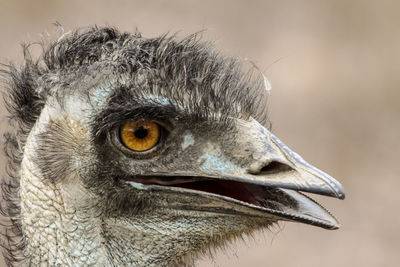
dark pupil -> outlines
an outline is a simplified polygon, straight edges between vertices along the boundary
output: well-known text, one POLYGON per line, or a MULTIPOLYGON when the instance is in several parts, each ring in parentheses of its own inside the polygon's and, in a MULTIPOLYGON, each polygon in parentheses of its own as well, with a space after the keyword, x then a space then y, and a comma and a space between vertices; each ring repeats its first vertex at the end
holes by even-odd
POLYGON ((141 126, 137 128, 134 132, 135 137, 139 139, 143 139, 143 138, 147 137, 148 133, 148 131, 145 127, 141 126))

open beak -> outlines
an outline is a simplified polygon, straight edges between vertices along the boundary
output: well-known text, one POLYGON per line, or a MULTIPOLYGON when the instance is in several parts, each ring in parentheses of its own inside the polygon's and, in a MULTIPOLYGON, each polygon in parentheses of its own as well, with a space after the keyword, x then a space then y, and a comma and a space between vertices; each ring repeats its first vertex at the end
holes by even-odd
POLYGON ((255 216, 265 217, 275 220, 284 220, 301 222, 329 229, 339 229, 339 223, 328 211, 316 202, 301 192, 306 192, 344 199, 345 195, 342 185, 330 176, 311 165, 290 149, 275 136, 256 121, 239 121, 239 127, 244 131, 235 148, 230 149, 231 155, 227 156, 225 147, 202 144, 204 153, 200 155, 193 165, 193 170, 172 170, 164 171, 147 176, 131 178, 128 183, 141 190, 159 190, 179 193, 192 194, 215 200, 204 206, 190 208, 209 211, 221 206, 225 207, 226 211, 255 216), (242 163, 234 165, 233 161, 242 163))

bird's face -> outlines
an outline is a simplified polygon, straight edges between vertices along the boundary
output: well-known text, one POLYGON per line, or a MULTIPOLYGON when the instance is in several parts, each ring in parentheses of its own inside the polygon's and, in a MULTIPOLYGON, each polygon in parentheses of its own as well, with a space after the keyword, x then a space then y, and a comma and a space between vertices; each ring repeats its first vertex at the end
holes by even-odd
MULTIPOLYGON (((70 79, 68 93, 48 97, 41 119, 47 123, 46 130, 40 133, 39 166, 45 178, 59 185, 76 210, 87 211, 87 215, 102 219, 102 233, 115 247, 132 242, 127 248, 135 247, 144 253, 162 255, 179 247, 182 254, 207 248, 211 244, 218 244, 242 233, 267 226, 279 220, 301 222, 329 229, 339 228, 337 220, 320 205, 301 192, 308 192, 341 198, 345 195, 340 184, 330 176, 310 165, 273 135, 266 126, 265 108, 266 104, 265 90, 252 88, 252 84, 242 77, 236 66, 202 50, 186 44, 182 47, 175 43, 167 43, 157 46, 154 58, 145 62, 147 67, 138 70, 116 73, 116 63, 91 65, 81 79, 70 79), (148 238, 158 246, 142 248, 139 241, 148 238), (67 173, 74 178, 62 178, 67 173)), ((114 54, 113 60, 124 60, 130 49, 114 54)))
MULTIPOLYGON (((329 229, 336 229, 339 225, 335 218, 321 206, 301 192, 307 192, 345 198, 341 185, 330 176, 312 166, 291 150, 252 116, 223 116, 209 109, 207 116, 191 113, 189 109, 180 105, 165 96, 143 94, 134 96, 134 88, 126 88, 96 85, 83 95, 67 95, 62 111, 52 112, 62 114, 54 123, 65 143, 78 144, 72 151, 72 173, 77 173, 82 185, 82 197, 76 205, 96 207, 100 217, 128 222, 128 229, 148 218, 149 222, 162 221, 159 226, 167 224, 169 229, 184 234, 203 232, 202 240, 213 235, 222 238, 266 226, 279 220, 303 222, 329 229), (218 229, 211 229, 218 224, 218 229)), ((70 184, 72 192, 76 190, 76 182, 64 181, 59 182, 70 184)), ((47 143, 47 147, 56 145, 47 143)))

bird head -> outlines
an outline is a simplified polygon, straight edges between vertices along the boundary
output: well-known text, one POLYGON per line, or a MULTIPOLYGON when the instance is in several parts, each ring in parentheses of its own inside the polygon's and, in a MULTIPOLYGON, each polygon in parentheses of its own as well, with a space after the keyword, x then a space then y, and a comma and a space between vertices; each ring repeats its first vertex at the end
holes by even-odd
MULTIPOLYGON (((111 28, 94 28, 70 33, 51 45, 43 57, 44 66, 31 64, 27 68, 33 77, 36 113, 33 126, 26 138, 21 181, 22 215, 34 216, 28 203, 32 203, 32 189, 56 192, 45 196, 62 198, 61 205, 73 211, 74 220, 90 225, 112 258, 121 260, 130 253, 145 256, 143 263, 180 262, 188 255, 206 250, 213 245, 219 245, 239 235, 269 226, 281 220, 305 223, 329 229, 338 229, 339 223, 327 210, 302 192, 307 192, 341 198, 345 195, 340 184, 330 176, 309 164, 271 133, 267 115, 267 94, 262 81, 242 72, 240 62, 220 55, 210 45, 198 41, 197 34, 179 41, 174 37, 144 38, 138 34, 122 34, 111 28)), ((28 233, 32 224, 25 220, 23 227, 28 233)))

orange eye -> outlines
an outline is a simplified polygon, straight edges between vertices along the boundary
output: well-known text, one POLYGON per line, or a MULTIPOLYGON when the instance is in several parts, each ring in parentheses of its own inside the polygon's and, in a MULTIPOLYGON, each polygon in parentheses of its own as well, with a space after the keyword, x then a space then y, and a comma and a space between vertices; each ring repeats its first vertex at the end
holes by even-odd
POLYGON ((157 123, 149 121, 139 121, 137 122, 128 122, 122 126, 120 133, 121 139, 124 145, 131 150, 140 152, 148 150, 154 147, 158 142, 160 138, 160 127, 157 123))

